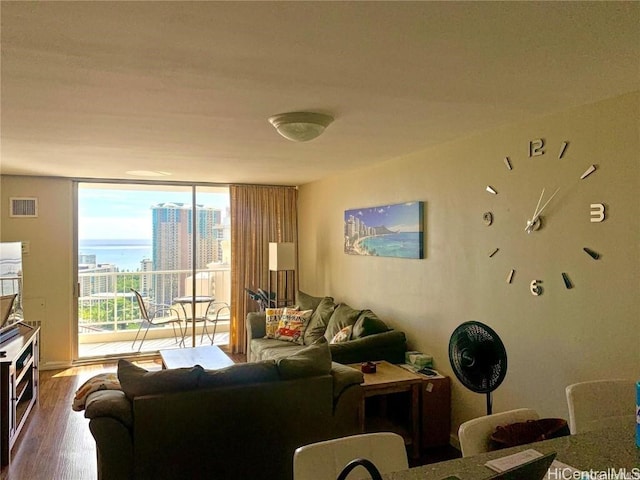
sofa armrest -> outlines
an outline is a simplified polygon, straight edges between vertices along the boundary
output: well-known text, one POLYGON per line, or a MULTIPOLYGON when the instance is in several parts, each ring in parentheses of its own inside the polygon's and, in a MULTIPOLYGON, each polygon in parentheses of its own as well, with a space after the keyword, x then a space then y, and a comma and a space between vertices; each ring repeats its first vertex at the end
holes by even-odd
POLYGON ((362 433, 362 427, 360 423, 360 411, 364 394, 361 384, 364 380, 362 372, 353 368, 332 361, 332 367, 331 374, 333 378, 334 400, 333 430, 335 436, 345 436, 362 433))
POLYGON ((266 334, 266 314, 263 312, 249 312, 247 316, 246 324, 247 332, 247 336, 248 340, 259 338, 263 338, 266 334))
POLYGON ((404 356, 407 349, 406 338, 404 332, 393 330, 389 331, 362 337, 341 343, 331 344, 330 347, 333 361, 344 364, 358 363, 365 361, 385 360, 394 363, 404 363, 404 356))
POLYGON ((351 367, 334 362, 332 362, 331 374, 333 379, 333 392, 334 402, 338 399, 344 390, 353 385, 360 385, 364 380, 362 372, 351 367))
POLYGON ((98 480, 123 480, 134 479, 134 457, 132 431, 133 418, 131 402, 127 399, 123 392, 118 390, 105 390, 92 393, 87 399, 85 410, 85 417, 90 418, 89 427, 96 443, 98 480))
POLYGON ((133 424, 133 416, 131 403, 126 397, 123 391, 119 390, 102 390, 91 393, 88 397, 85 406, 85 418, 94 419, 101 417, 110 417, 122 423, 126 428, 130 429, 133 424))

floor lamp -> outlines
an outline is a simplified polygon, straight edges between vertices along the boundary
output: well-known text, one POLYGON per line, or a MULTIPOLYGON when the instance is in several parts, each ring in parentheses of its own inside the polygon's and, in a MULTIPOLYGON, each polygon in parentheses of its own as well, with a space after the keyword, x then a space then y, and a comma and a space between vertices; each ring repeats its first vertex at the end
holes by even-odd
POLYGON ((291 285, 295 286, 295 244, 292 242, 279 243, 269 242, 269 276, 268 295, 271 296, 272 290, 272 273, 275 272, 275 297, 271 306, 277 307, 286 306, 293 303, 294 294, 289 299, 289 272, 291 272, 291 285), (280 286, 284 283, 284 298, 280 297, 281 293, 280 286))

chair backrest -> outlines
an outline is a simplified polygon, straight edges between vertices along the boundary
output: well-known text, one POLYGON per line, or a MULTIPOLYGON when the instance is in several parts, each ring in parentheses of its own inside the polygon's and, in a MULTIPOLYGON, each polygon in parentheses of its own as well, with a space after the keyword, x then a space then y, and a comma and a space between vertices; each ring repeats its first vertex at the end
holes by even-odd
POLYGON ((626 422, 635 416, 635 381, 628 379, 607 379, 576 383, 566 387, 566 395, 569 412, 569 426, 572 434, 607 428, 626 422))
POLYGON ((132 288, 130 290, 135 294, 140 310, 141 317, 145 320, 149 321, 149 317, 145 303, 143 298, 141 294, 136 290, 132 288))
POLYGON ((528 408, 522 408, 476 418, 470 420, 461 424, 458 431, 458 434, 462 455, 464 457, 490 451, 491 447, 490 437, 494 432, 496 427, 529 420, 537 420, 539 417, 536 411, 528 408))
MULTIPOLYGON (((397 434, 389 432, 374 433, 349 436, 302 446, 296 449, 293 460, 294 480, 335 480, 348 463, 357 458, 363 458, 372 462, 381 474, 404 470, 408 468, 407 453, 403 438, 397 434)), ((368 475, 364 467, 358 466, 352 475, 356 478, 368 475)))

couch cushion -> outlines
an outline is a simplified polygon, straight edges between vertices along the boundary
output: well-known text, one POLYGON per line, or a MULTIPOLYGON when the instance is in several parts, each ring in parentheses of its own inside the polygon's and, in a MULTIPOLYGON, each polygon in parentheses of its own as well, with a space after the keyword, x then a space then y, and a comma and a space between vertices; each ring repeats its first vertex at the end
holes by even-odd
POLYGON ((296 304, 300 310, 315 310, 323 299, 323 297, 314 297, 302 291, 298 290, 296 297, 296 304))
POLYGON ((369 309, 365 309, 361 313, 353 327, 353 330, 351 338, 359 338, 388 331, 391 329, 382 320, 378 318, 376 314, 369 309))
POLYGON ((324 336, 329 342, 341 330, 346 327, 354 325, 358 318, 362 310, 356 310, 346 304, 340 303, 335 309, 330 319, 325 332, 324 336))
POLYGON ((296 343, 303 344, 303 336, 311 318, 312 310, 305 310, 303 311, 286 307, 283 310, 275 335, 275 339, 287 341, 296 343))
POLYGON ((251 354, 253 359, 265 360, 268 359, 277 359, 295 353, 304 347, 290 342, 271 339, 262 338, 251 340, 251 354))
POLYGON ((293 379, 303 377, 330 374, 332 362, 328 343, 323 336, 312 344, 287 357, 279 359, 277 364, 280 376, 283 380, 293 379))
POLYGON ((199 388, 221 387, 242 384, 246 384, 275 381, 279 380, 279 376, 275 361, 270 360, 251 363, 243 363, 237 364, 218 370, 205 370, 199 378, 198 385, 199 388))
POLYGON ((118 378, 122 388, 128 398, 132 399, 138 396, 181 391, 197 389, 198 379, 203 371, 202 367, 198 365, 189 368, 169 369, 150 372, 124 359, 118 360, 118 378))
POLYGON ((309 345, 322 336, 324 336, 327 326, 336 306, 333 297, 324 297, 317 306, 312 315, 308 326, 304 334, 303 340, 305 345, 309 345))

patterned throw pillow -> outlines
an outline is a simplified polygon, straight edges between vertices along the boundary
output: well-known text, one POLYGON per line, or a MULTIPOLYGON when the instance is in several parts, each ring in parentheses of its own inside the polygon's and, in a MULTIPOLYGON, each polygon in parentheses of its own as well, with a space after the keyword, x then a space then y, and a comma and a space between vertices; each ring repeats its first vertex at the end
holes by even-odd
POLYGON ((270 338, 275 339, 279 323, 283 314, 284 308, 265 308, 266 320, 266 333, 265 338, 270 338))
POLYGON ((314 310, 306 310, 302 311, 292 308, 284 307, 275 336, 276 339, 294 342, 295 343, 303 344, 303 336, 304 332, 307 327, 312 314, 314 310))
POLYGON ((335 335, 330 342, 330 344, 342 343, 347 341, 350 339, 352 332, 353 326, 351 325, 346 327, 345 327, 335 334, 335 335))

